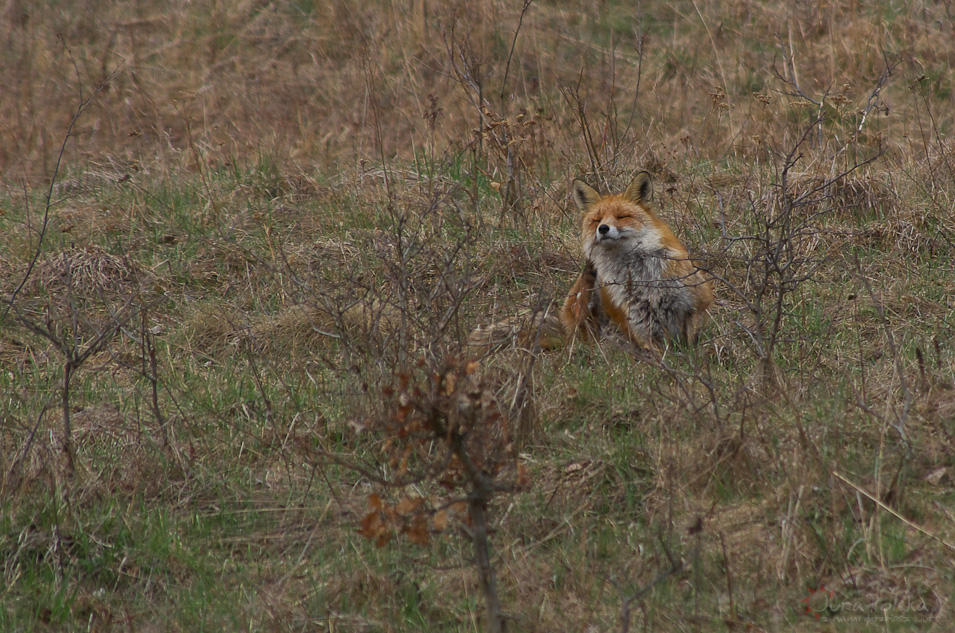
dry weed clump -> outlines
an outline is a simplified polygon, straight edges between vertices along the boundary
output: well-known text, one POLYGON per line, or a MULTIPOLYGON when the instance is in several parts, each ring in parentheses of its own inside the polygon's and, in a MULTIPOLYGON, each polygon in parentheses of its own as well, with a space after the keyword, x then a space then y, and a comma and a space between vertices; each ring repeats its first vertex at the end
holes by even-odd
MULTIPOLYGON (((327 353, 330 348, 343 338, 351 341, 394 336, 401 327, 401 318, 397 309, 367 295, 340 305, 316 301, 290 305, 273 314, 256 318, 246 327, 232 327, 218 330, 221 336, 214 337, 211 342, 255 350, 259 353, 277 354, 288 352, 293 354, 293 358, 323 350, 327 353)), ((210 333, 217 331, 213 328, 210 333)))
POLYGON ((552 305, 545 310, 535 311, 526 308, 518 310, 518 314, 490 324, 479 326, 468 335, 467 344, 470 351, 476 355, 491 353, 509 348, 532 349, 555 349, 561 347, 567 339, 567 334, 556 313, 558 306, 552 305))
POLYGON ((261 262, 246 249, 231 243, 212 243, 209 247, 201 250, 189 263, 190 283, 207 287, 220 289, 226 294, 244 291, 248 292, 271 283, 273 278, 267 262, 261 262))
POLYGON ((823 225, 833 221, 850 220, 861 222, 868 220, 881 220, 895 215, 898 210, 899 195, 891 182, 886 182, 884 174, 872 173, 859 175, 854 173, 841 177, 834 177, 816 173, 792 173, 789 183, 793 205, 798 207, 801 215, 820 214, 824 216, 823 225))
POLYGON ((150 301, 147 286, 150 276, 144 269, 128 256, 113 255, 96 246, 88 245, 84 247, 74 247, 47 254, 40 260, 20 290, 16 305, 20 317, 44 323, 58 332, 72 332, 71 336, 96 337, 107 324, 117 319, 124 320, 132 308, 150 301))
POLYGON ((236 320, 242 315, 231 308, 219 302, 197 302, 181 315, 180 330, 187 348, 192 352, 214 358, 234 348, 237 343, 247 337, 249 329, 244 322, 236 320))
POLYGON ((259 346, 269 346, 279 349, 297 350, 321 349, 338 337, 337 330, 338 323, 346 323, 344 318, 336 320, 335 315, 323 308, 312 305, 291 306, 253 329, 252 336, 259 346))
POLYGON ((93 245, 82 247, 72 247, 58 253, 51 253, 41 261, 23 289, 30 296, 56 296, 70 293, 79 297, 111 298, 120 297, 124 299, 132 292, 136 290, 143 279, 143 270, 127 256, 119 256, 111 254, 93 245))

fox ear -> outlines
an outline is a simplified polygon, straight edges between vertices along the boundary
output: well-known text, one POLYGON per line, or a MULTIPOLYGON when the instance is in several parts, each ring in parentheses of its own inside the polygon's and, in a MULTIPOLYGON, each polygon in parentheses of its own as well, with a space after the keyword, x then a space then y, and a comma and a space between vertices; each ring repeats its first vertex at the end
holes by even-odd
POLYGON ((573 180, 573 198, 580 210, 585 210, 588 206, 593 204, 600 199, 600 194, 594 189, 580 179, 573 180))
POLYGON ((652 186, 649 172, 644 171, 640 171, 625 192, 624 197, 633 202, 639 203, 648 201, 652 199, 652 186))

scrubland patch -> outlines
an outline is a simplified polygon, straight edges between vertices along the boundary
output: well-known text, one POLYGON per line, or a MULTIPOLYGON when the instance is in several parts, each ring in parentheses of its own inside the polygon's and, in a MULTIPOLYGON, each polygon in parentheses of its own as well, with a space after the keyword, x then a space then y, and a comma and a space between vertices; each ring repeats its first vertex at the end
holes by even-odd
POLYGON ((157 3, 144 0, 131 5, 10 3, 2 12, 0 185, 0 630, 344 630, 352 631, 493 630, 495 617, 513 631, 946 630, 954 623, 955 487, 955 155, 952 142, 952 17, 943 4, 642 3, 428 2, 157 3), (713 279, 718 299, 698 346, 640 355, 614 339, 547 352, 506 337, 487 349, 468 344, 473 329, 513 318, 533 321, 556 308, 581 268, 578 217, 568 191, 575 176, 605 191, 622 189, 640 168, 652 173, 656 209, 713 279))

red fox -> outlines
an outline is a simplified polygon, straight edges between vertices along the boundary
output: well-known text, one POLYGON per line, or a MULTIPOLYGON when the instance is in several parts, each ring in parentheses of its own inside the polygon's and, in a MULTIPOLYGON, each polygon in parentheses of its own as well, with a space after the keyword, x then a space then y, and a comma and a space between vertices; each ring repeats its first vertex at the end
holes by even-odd
POLYGON ((687 250, 666 224, 656 217, 649 205, 652 187, 649 174, 641 171, 623 194, 603 196, 580 179, 573 182, 573 199, 584 214, 582 222, 582 246, 586 266, 573 286, 561 312, 561 321, 568 336, 594 340, 609 324, 614 324, 628 339, 640 348, 655 348, 669 340, 683 340, 693 344, 713 302, 711 285, 688 256, 687 250))
POLYGON ((617 330, 639 348, 657 349, 667 341, 683 340, 693 344, 713 302, 711 285, 688 256, 687 250, 666 224, 655 216, 649 204, 653 189, 648 172, 640 172, 624 193, 604 196, 579 179, 573 182, 573 199, 584 214, 582 222, 582 244, 585 266, 570 291, 558 318, 550 313, 531 314, 527 311, 498 323, 475 330, 469 338, 469 344, 478 347, 498 347, 512 342, 525 347, 535 343, 544 349, 556 349, 572 338, 590 342, 617 330))

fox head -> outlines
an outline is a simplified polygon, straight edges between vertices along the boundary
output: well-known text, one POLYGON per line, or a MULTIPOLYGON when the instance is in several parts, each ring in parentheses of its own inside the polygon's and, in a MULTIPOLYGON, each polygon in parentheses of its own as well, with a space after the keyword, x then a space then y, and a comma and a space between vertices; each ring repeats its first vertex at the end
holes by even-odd
POLYGON ((573 182, 573 196, 576 203, 584 214, 582 224, 582 244, 585 256, 589 259, 595 249, 607 250, 614 249, 657 248, 668 237, 669 230, 653 213, 649 205, 652 194, 652 187, 649 174, 643 170, 635 178, 624 193, 602 196, 594 189, 579 179, 573 182))

